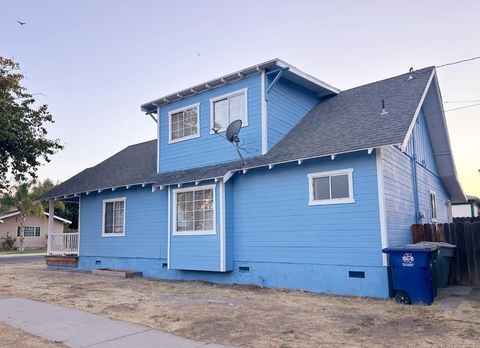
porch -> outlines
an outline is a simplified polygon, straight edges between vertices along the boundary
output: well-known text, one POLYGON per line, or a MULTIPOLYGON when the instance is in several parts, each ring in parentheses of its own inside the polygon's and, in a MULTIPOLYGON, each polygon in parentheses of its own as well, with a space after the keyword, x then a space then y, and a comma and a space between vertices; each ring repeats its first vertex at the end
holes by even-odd
MULTIPOLYGON (((54 227, 54 214, 48 214, 47 237, 47 264, 49 264, 48 259, 54 260, 58 260, 61 256, 72 257, 78 258, 79 250, 79 232, 70 232, 56 233, 54 227)), ((53 212, 55 202, 52 198, 49 202, 49 212, 53 212)))

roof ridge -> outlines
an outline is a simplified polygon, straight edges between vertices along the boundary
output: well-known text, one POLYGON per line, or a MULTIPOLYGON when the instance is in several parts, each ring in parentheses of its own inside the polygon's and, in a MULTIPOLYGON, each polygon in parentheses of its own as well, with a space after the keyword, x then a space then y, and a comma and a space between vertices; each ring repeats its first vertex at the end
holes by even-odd
POLYGON ((344 90, 342 90, 339 94, 339 95, 346 92, 356 89, 368 86, 374 84, 383 82, 394 79, 411 74, 426 73, 429 69, 431 70, 435 69, 435 66, 429 66, 424 68, 423 68, 409 72, 378 80, 374 81, 361 85, 357 86, 344 90))

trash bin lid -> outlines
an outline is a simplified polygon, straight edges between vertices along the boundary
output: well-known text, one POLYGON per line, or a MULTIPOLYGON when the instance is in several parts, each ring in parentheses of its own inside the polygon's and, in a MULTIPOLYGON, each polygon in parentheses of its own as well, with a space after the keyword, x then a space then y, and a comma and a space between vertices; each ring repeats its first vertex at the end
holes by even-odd
POLYGON ((457 246, 449 243, 443 242, 435 242, 423 241, 415 244, 419 245, 417 244, 426 245, 437 245, 441 248, 449 248, 453 249, 457 246))
POLYGON ((437 250, 440 249, 440 246, 436 244, 422 244, 418 243, 416 244, 408 244, 391 247, 386 248, 382 249, 382 252, 386 253, 391 252, 397 252, 395 251, 402 252, 402 251, 409 252, 432 252, 437 250))

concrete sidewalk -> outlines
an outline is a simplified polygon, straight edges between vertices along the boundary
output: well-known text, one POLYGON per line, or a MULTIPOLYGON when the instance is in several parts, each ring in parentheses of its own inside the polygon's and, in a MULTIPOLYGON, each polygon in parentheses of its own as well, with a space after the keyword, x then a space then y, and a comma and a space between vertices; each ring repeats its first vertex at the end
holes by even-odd
POLYGON ((20 257, 39 256, 45 256, 46 254, 45 252, 41 252, 39 253, 22 253, 24 254, 18 253, 0 253, 0 258, 20 257))
POLYGON ((0 295, 0 321, 10 326, 17 328, 26 332, 55 342, 59 342, 72 347, 161 347, 190 348, 226 348, 226 346, 198 342, 146 327, 93 314, 52 304, 0 295))

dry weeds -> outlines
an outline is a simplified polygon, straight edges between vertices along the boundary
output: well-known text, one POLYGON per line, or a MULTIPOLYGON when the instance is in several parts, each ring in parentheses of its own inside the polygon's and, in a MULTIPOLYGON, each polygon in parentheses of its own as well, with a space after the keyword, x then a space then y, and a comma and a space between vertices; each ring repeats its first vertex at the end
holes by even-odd
POLYGON ((59 304, 140 324, 197 340, 247 347, 337 347, 341 346, 374 347, 397 346, 421 348, 426 347, 478 347, 480 327, 480 309, 476 302, 465 301, 456 311, 445 311, 437 305, 427 307, 398 305, 394 301, 351 297, 342 297, 276 289, 263 289, 254 287, 214 285, 197 282, 176 282, 139 279, 118 279, 77 272, 59 271, 48 271, 43 263, 0 266, 0 293, 15 296, 59 304))

